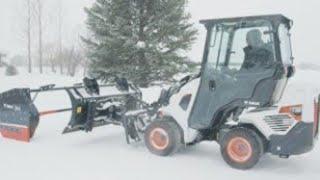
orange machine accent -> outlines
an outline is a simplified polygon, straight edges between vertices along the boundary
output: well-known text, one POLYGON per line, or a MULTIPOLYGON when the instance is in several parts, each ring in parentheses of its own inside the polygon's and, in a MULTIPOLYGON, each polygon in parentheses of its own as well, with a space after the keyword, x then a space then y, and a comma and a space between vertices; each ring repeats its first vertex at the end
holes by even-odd
POLYGON ((60 113, 68 111, 72 111, 73 110, 69 108, 67 109, 52 110, 44 111, 39 113, 39 116, 44 116, 54 114, 60 113))
POLYGON ((227 146, 227 152, 230 158, 234 161, 240 163, 245 163, 251 158, 253 154, 253 150, 251 145, 249 141, 246 139, 242 137, 233 137, 229 142, 227 146))
POLYGON ((295 120, 300 121, 302 121, 302 107, 304 106, 300 105, 294 105, 290 106, 284 106, 280 108, 279 113, 287 113, 293 116, 295 120), (299 111, 298 113, 296 110, 297 108, 299 111))
POLYGON ((59 111, 53 110, 49 111, 44 111, 39 113, 40 116, 44 116, 57 113, 59 111))
POLYGON ((26 127, 11 126, 7 125, 0 125, 0 132, 4 138, 14 139, 14 140, 26 142, 30 142, 30 129, 26 127))

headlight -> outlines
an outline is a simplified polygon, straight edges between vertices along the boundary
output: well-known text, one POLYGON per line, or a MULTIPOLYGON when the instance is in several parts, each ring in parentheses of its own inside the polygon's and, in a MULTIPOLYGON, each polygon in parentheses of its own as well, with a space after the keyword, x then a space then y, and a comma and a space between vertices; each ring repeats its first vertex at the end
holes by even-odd
POLYGON ((291 115, 295 120, 300 121, 302 120, 302 107, 304 106, 300 105, 293 105, 289 106, 284 106, 280 108, 279 113, 287 113, 291 115))

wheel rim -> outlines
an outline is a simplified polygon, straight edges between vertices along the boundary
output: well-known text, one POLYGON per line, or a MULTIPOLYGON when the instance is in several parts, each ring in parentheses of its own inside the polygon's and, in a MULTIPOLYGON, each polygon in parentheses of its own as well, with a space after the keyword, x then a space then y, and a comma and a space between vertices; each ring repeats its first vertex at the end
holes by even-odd
POLYGON ((151 144, 155 149, 160 150, 164 150, 169 144, 169 138, 168 134, 164 129, 160 128, 156 128, 150 132, 149 140, 151 144))
POLYGON ((232 160, 240 163, 244 163, 248 161, 251 157, 253 152, 252 149, 252 147, 249 141, 244 138, 240 137, 236 137, 236 138, 231 139, 227 147, 227 152, 229 156, 232 160))

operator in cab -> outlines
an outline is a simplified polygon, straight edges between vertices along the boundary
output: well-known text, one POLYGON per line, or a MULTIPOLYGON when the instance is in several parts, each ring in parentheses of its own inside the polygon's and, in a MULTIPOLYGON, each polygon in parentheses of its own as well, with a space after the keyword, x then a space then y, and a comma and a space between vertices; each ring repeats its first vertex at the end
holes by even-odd
POLYGON ((254 69, 259 68, 267 68, 267 66, 273 62, 273 55, 271 51, 269 50, 268 46, 263 40, 261 31, 257 29, 253 29, 248 32, 246 37, 247 45, 244 49, 245 56, 243 64, 241 69, 244 70, 254 69))

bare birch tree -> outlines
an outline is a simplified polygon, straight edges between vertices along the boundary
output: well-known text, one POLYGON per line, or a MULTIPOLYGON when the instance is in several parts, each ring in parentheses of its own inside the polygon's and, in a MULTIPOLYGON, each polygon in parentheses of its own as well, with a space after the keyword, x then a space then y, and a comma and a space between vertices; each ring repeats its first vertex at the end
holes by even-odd
POLYGON ((27 68, 29 73, 32 73, 33 67, 32 47, 32 41, 33 29, 34 21, 33 23, 34 18, 35 8, 34 0, 23 0, 23 3, 20 4, 22 5, 20 8, 24 15, 22 16, 19 14, 17 14, 18 19, 19 18, 21 22, 19 23, 17 23, 17 27, 15 28, 18 28, 20 33, 18 35, 25 44, 26 56, 27 56, 26 61, 27 68))
POLYGON ((39 47, 38 51, 39 55, 39 70, 42 75, 43 72, 43 38, 42 40, 43 30, 42 24, 43 22, 43 1, 41 0, 36 0, 36 13, 38 29, 38 33, 39 47))
POLYGON ((58 12, 57 10, 58 16, 58 40, 59 60, 60 72, 61 74, 65 73, 63 72, 63 68, 62 51, 63 47, 62 42, 62 35, 63 31, 62 33, 63 18, 62 1, 63 0, 58 0, 58 12))
POLYGON ((27 0, 27 43, 28 59, 28 72, 31 73, 32 73, 32 66, 31 49, 31 0, 27 0))
POLYGON ((44 59, 46 63, 47 66, 48 64, 51 68, 51 71, 54 73, 56 73, 56 64, 58 57, 59 59, 58 49, 55 43, 49 43, 44 45, 45 48, 43 54, 44 52, 44 59))

